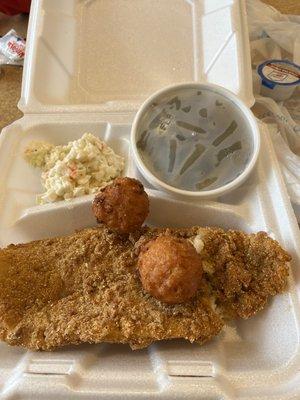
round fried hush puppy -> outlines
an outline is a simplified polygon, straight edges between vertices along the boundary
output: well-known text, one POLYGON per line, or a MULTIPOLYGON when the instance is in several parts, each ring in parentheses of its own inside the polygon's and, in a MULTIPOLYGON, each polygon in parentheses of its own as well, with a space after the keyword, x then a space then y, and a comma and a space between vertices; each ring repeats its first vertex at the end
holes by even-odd
POLYGON ((151 240, 142 247, 138 257, 138 267, 142 284, 145 291, 161 301, 169 304, 173 304, 185 302, 192 298, 198 290, 202 275, 202 265, 201 258, 192 244, 185 239, 179 238, 172 236, 160 236, 155 239, 151 240))
POLYGON ((142 184, 138 180, 131 178, 126 177, 114 179, 114 182, 102 189, 95 197, 92 206, 93 211, 98 221, 103 223, 113 230, 121 234, 127 234, 136 230, 141 227, 149 212, 149 200, 142 184))

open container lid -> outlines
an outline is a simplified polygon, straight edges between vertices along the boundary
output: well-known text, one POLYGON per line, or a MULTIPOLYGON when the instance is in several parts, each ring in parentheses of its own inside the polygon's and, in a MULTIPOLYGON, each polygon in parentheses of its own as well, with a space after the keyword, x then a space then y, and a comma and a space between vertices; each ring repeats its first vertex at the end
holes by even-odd
POLYGON ((22 94, 18 107, 25 113, 88 112, 123 113, 131 113, 137 110, 142 102, 151 94, 164 86, 187 81, 211 82, 223 86, 236 94, 250 107, 253 103, 251 67, 244 0, 124 0, 99 1, 95 0, 34 0, 32 4, 23 79, 22 94))

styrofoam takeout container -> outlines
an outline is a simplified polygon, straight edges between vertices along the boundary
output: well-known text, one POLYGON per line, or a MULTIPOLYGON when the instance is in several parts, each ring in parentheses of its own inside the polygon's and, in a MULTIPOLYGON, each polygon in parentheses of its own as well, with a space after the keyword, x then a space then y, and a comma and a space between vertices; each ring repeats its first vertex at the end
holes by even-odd
MULTIPOLYGON (((95 224, 91 211, 91 196, 39 206, 35 205, 35 195, 41 191, 40 172, 30 167, 23 159, 23 151, 29 141, 43 139, 59 145, 78 138, 87 130, 104 140, 127 160, 124 174, 142 179, 131 156, 130 133, 134 112, 124 112, 129 109, 136 110, 148 94, 165 85, 194 79, 227 85, 250 105, 253 99, 250 82, 244 79, 250 69, 243 0, 159 0, 152 2, 145 0, 88 0, 45 0, 32 2, 22 93, 20 104, 25 116, 2 131, 0 139, 0 246, 68 233, 95 224)), ((282 244, 293 256, 288 292, 273 299, 265 310, 250 320, 235 322, 213 341, 203 346, 194 345, 181 341, 156 343, 145 350, 133 352, 125 345, 83 345, 50 352, 33 352, 0 343, 0 399, 40 399, 187 399, 283 399, 298 398, 300 384, 299 308, 299 232, 280 172, 271 141, 261 126, 261 153, 256 167, 246 183, 216 201, 178 201, 153 188, 144 180, 145 187, 151 199, 151 211, 148 223, 152 225, 186 226, 191 225, 214 225, 251 232, 265 230, 282 244)))
POLYGON ((141 106, 134 118, 131 131, 131 144, 133 156, 138 167, 143 176, 157 188, 179 196, 202 199, 207 198, 216 198, 229 192, 243 183, 254 168, 259 153, 260 143, 260 133, 254 116, 241 100, 231 92, 217 85, 205 83, 184 83, 163 88, 150 96, 141 106), (207 190, 188 190, 170 183, 181 177, 188 180, 187 176, 196 173, 198 180, 205 169, 209 170, 200 179, 204 180, 211 176, 218 175, 217 185, 207 190), (172 173, 168 171, 169 165, 169 156, 164 152, 170 150, 165 146, 162 151, 155 147, 155 139, 160 148, 167 141, 174 140, 178 150, 186 153, 185 158, 174 162, 172 173), (142 135, 155 137, 153 141, 149 146, 153 146, 151 150, 153 156, 148 156, 152 161, 152 166, 148 166, 138 145, 142 138, 142 135), (194 150, 197 143, 205 149, 199 159, 195 161, 189 170, 182 174, 181 170, 182 166, 194 150), (230 149, 234 143, 244 143, 241 149, 223 159, 222 163, 216 163, 218 152, 230 149), (224 135, 234 121, 236 125, 229 137, 223 137, 218 145, 212 143, 224 135), (188 123, 188 130, 177 126, 177 122, 188 123), (199 127, 204 131, 200 134, 191 130, 193 126, 199 127), (149 128, 158 119, 156 129, 149 128), (177 139, 178 134, 184 136, 184 141, 177 139), (199 113, 200 109, 206 112, 203 118, 199 113), (164 179, 158 176, 158 172, 164 175, 164 179), (213 161, 208 169, 207 164, 213 161), (152 170, 157 163, 156 171, 152 170), (187 154, 185 148, 189 147, 187 154), (176 107, 173 102, 177 102, 176 107))

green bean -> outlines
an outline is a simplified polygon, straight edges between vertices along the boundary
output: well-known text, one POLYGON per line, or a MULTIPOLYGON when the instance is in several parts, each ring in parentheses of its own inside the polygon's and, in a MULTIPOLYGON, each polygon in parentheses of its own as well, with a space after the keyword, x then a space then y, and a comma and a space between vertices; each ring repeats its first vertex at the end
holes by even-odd
POLYGON ((237 127, 237 125, 236 121, 232 121, 231 123, 225 131, 214 140, 212 144, 215 146, 217 146, 233 133, 237 127))
POLYGON ((224 158, 238 150, 239 150, 242 148, 241 141, 237 141, 232 145, 226 148, 220 150, 217 155, 218 163, 215 165, 218 166, 224 158))
POLYGON ((137 147, 142 150, 145 150, 147 143, 148 137, 149 139, 150 132, 146 131, 142 131, 144 132, 142 133, 140 138, 137 143, 137 147))
POLYGON ((201 144, 196 144, 195 147, 194 151, 192 153, 186 160, 183 166, 180 171, 180 175, 181 175, 186 172, 186 170, 190 168, 195 162, 201 156, 205 150, 205 146, 204 146, 201 144))
POLYGON ((167 103, 170 105, 171 105, 175 104, 176 108, 176 110, 179 110, 181 106, 181 102, 179 98, 177 96, 173 98, 167 103))
POLYGON ((175 139, 171 139, 170 141, 170 145, 169 160, 168 172, 172 172, 173 170, 176 158, 177 143, 175 139))
POLYGON ((191 108, 191 106, 187 106, 181 109, 181 110, 187 113, 190 112, 191 108))
POLYGON ((176 124, 180 127, 184 128, 188 130, 203 134, 204 133, 206 133, 206 131, 199 127, 188 123, 183 121, 177 121, 176 124))
POLYGON ((201 190, 209 186, 215 182, 218 178, 216 177, 212 177, 214 178, 209 178, 202 181, 197 184, 196 183, 196 188, 199 190, 201 190))
POLYGON ((201 117, 206 118, 207 118, 207 109, 205 108, 201 108, 203 109, 200 109, 199 113, 201 117))

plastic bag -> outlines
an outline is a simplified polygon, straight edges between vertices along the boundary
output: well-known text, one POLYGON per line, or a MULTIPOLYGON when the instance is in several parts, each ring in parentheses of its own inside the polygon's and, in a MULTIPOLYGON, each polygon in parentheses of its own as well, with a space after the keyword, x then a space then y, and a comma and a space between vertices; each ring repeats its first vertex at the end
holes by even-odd
POLYGON ((25 54, 25 49, 26 43, 24 39, 17 35, 16 31, 12 29, 5 35, 0 39, 0 64, 23 65, 25 54))
POLYGON ((300 222, 300 88, 297 87, 291 98, 283 102, 275 102, 273 99, 260 96, 261 82, 256 70, 259 64, 269 59, 288 59, 300 65, 300 17, 285 15, 258 0, 247 0, 247 5, 248 23, 251 51, 253 82, 253 87, 256 100, 253 110, 256 116, 268 125, 271 136, 291 200, 299 222, 300 222))

